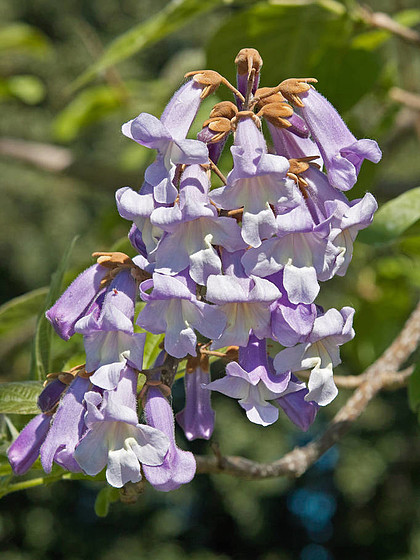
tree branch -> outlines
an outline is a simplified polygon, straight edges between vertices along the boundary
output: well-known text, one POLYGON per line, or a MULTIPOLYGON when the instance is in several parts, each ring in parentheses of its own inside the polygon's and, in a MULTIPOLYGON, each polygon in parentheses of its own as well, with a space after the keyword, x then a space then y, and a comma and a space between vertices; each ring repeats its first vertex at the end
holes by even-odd
POLYGON ((360 376, 351 376, 351 379, 363 379, 357 389, 335 416, 325 431, 319 438, 300 448, 296 448, 280 459, 271 463, 258 463, 242 457, 223 457, 219 452, 215 457, 201 456, 196 456, 198 473, 223 473, 238 477, 242 477, 250 479, 262 479, 283 476, 299 477, 343 436, 348 431, 352 424, 361 414, 376 394, 383 388, 403 385, 408 377, 412 372, 413 368, 398 372, 401 366, 409 357, 417 347, 420 341, 420 302, 407 321, 401 332, 384 353, 360 376))
POLYGON ((407 91, 396 87, 392 87, 389 92, 389 95, 392 100, 402 104, 411 109, 416 111, 420 111, 420 94, 407 91))
POLYGON ((385 13, 379 12, 373 12, 370 8, 362 6, 358 6, 358 12, 362 20, 367 24, 373 27, 387 31, 409 43, 413 44, 420 47, 420 33, 395 21, 392 17, 385 13))

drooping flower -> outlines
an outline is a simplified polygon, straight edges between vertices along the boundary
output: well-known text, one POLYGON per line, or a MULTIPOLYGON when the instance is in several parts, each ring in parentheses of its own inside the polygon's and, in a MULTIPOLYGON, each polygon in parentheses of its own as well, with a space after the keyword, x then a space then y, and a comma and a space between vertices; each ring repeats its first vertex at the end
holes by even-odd
POLYGON ((285 349, 279 352, 274 359, 274 367, 278 373, 290 371, 297 373, 301 371, 310 370, 308 385, 309 392, 304 398, 308 401, 313 401, 322 407, 328 404, 336 397, 338 392, 333 377, 333 368, 341 363, 339 352, 339 346, 350 340, 354 337, 354 331, 352 325, 354 309, 345 306, 341 311, 330 309, 324 314, 319 316, 315 321, 312 331, 308 336, 305 342, 298 344, 294 347, 285 349))
POLYGON ((268 361, 265 341, 258 340, 255 336, 251 336, 247 347, 240 347, 238 362, 230 362, 226 368, 226 376, 211 382, 204 387, 209 390, 215 390, 228 396, 239 400, 239 404, 246 412, 247 417, 251 422, 265 426, 272 424, 277 421, 279 412, 277 407, 269 402, 274 400, 287 393, 290 379, 290 373, 284 373, 277 375, 269 365, 268 361))
POLYGON ((216 208, 211 204, 208 196, 209 182, 206 172, 201 166, 191 165, 185 170, 182 176, 180 187, 179 202, 170 208, 161 207, 154 210, 151 219, 152 224, 167 232, 160 242, 155 255, 156 262, 155 271, 160 273, 173 275, 179 273, 187 268, 192 279, 199 284, 205 285, 207 279, 210 274, 217 274, 221 272, 221 260, 213 245, 219 245, 230 251, 235 251, 245 246, 240 234, 240 228, 233 218, 218 216, 216 208))
POLYGON ((227 210, 237 209, 243 207, 242 228, 242 236, 245 242, 253 247, 260 247, 263 238, 270 237, 276 230, 276 222, 274 213, 270 205, 280 203, 292 207, 296 205, 294 194, 294 182, 286 176, 289 166, 288 159, 268 153, 264 138, 252 118, 241 118, 238 123, 235 135, 235 144, 231 149, 234 162, 234 167, 227 177, 227 185, 211 191, 210 195, 212 200, 220 207, 227 210))
POLYGON ((310 213, 305 204, 301 204, 288 212, 277 216, 277 236, 264 241, 261 247, 248 249, 242 258, 242 262, 248 274, 265 277, 283 270, 283 285, 290 301, 295 304, 302 303, 311 304, 319 293, 319 288, 318 280, 324 281, 332 277, 336 260, 340 254, 340 250, 329 241, 330 225, 331 217, 319 224, 315 224, 310 213))
POLYGON ((225 271, 225 275, 212 275, 208 277, 206 299, 218 305, 220 310, 226 317, 226 326, 221 337, 214 341, 212 347, 217 348, 233 345, 246 346, 248 341, 251 328, 258 338, 262 339, 271 335, 270 320, 271 320, 270 305, 280 297, 280 292, 276 286, 268 280, 254 276, 247 277, 240 261, 243 252, 239 251, 235 253, 224 253, 223 258, 225 271))
POLYGON ((142 299, 148 303, 138 316, 137 323, 145 329, 154 334, 165 333, 165 350, 174 357, 182 358, 189 354, 195 357, 197 338, 194 328, 204 336, 217 339, 221 334, 226 324, 226 318, 220 310, 208 304, 198 300, 195 294, 195 285, 189 276, 184 273, 177 276, 165 276, 154 272, 152 280, 147 280, 140 285, 140 292, 142 299), (146 291, 153 287, 152 291, 149 295, 146 291))
POLYGON ((7 455, 15 475, 23 475, 28 471, 37 459, 39 455, 41 447, 47 435, 52 418, 50 414, 41 413, 34 417, 25 427, 11 445, 7 451, 7 455))
POLYGON ((145 398, 144 410, 147 422, 151 426, 164 433, 169 438, 169 449, 162 464, 158 466, 143 465, 143 470, 146 478, 157 490, 165 492, 177 489, 183 484, 190 482, 195 475, 196 467, 194 456, 191 452, 184 451, 177 447, 175 440, 174 422, 174 418, 171 406, 158 387, 148 387, 145 398))
POLYGON ((199 438, 208 440, 211 436, 214 428, 215 414, 211 406, 211 393, 202 387, 210 382, 210 375, 208 367, 208 361, 202 360, 190 359, 187 364, 186 371, 184 376, 185 396, 185 408, 176 415, 176 419, 178 423, 182 428, 186 437, 190 441, 199 438), (193 370, 191 364, 192 362, 196 366, 193 370))
POLYGON ((120 373, 126 363, 140 370, 142 366, 145 334, 133 332, 134 304, 136 298, 137 288, 136 282, 131 274, 130 270, 123 270, 115 278, 109 286, 103 299, 89 315, 79 320, 75 328, 76 332, 83 334, 86 353, 86 370, 93 373, 91 380, 96 386, 109 390, 115 388, 120 377, 120 373))
POLYGON ((206 145, 199 141, 185 138, 200 104, 203 87, 194 79, 188 82, 176 92, 162 115, 161 120, 147 113, 142 113, 136 118, 125 123, 122 128, 123 134, 145 147, 158 150, 158 155, 156 161, 148 167, 145 173, 145 181, 154 187, 154 199, 160 203, 174 203, 178 191, 173 183, 177 164, 207 163, 208 159, 208 151, 206 145))
POLYGON ((377 163, 381 160, 382 154, 375 140, 367 139, 357 140, 349 130, 343 120, 331 103, 311 86, 306 91, 299 94, 303 104, 300 110, 320 151, 326 170, 329 181, 336 188, 345 191, 351 189, 357 181, 357 177, 364 159, 377 163))
POLYGON ((96 392, 88 392, 85 397, 87 408, 85 419, 88 431, 75 450, 75 459, 85 473, 93 477, 106 467, 106 479, 110 485, 119 488, 129 482, 138 482, 142 479, 140 465, 161 465, 168 451, 169 441, 166 435, 159 430, 147 425, 139 424, 136 409, 136 398, 137 374, 131 367, 125 367, 115 390, 104 392, 103 396, 96 392))
POLYGON ((74 327, 78 320, 86 314, 90 306, 101 291, 101 283, 107 274, 108 269, 96 263, 84 271, 76 278, 52 307, 46 312, 46 316, 59 336, 67 341, 75 332, 74 327))
POLYGON ((41 463, 45 472, 51 472, 53 461, 69 471, 76 472, 80 472, 80 468, 74 458, 74 451, 82 436, 86 429, 84 421, 84 415, 86 410, 84 399, 90 385, 89 379, 83 377, 77 376, 71 384, 63 397, 53 418, 51 427, 40 450, 41 463))

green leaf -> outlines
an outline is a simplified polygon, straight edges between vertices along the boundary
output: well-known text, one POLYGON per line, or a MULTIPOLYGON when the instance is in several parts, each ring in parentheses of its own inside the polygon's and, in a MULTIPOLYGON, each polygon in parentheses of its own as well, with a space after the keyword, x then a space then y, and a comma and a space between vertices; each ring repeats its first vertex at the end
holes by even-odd
POLYGON ((231 16, 218 30, 210 42, 207 49, 208 67, 213 68, 228 78, 232 83, 235 79, 235 71, 232 62, 239 50, 246 44, 258 49, 264 61, 262 72, 261 86, 273 86, 290 77, 315 77, 319 79, 319 91, 326 95, 339 110, 346 110, 356 103, 361 96, 367 93, 378 78, 381 66, 378 54, 350 48, 350 40, 354 31, 354 22, 342 11, 333 10, 327 3, 291 4, 270 4, 263 2, 231 16), (354 75, 359 76, 356 81, 354 75))
POLYGON ((108 485, 99 491, 96 498, 94 507, 96 515, 99 517, 105 517, 108 515, 109 509, 110 504, 119 500, 119 490, 108 485))
POLYGON ((40 31, 34 27, 23 23, 13 23, 0 29, 0 55, 2 52, 10 54, 10 51, 24 52, 26 54, 33 56, 43 56, 49 51, 50 47, 49 43, 45 35, 40 31))
POLYGON ((46 286, 17 297, 9 301, 0 307, 0 336, 9 334, 20 328, 28 321, 39 315, 40 311, 43 307, 48 289, 46 286))
POLYGON ((2 460, 0 462, 0 477, 8 477, 12 475, 12 470, 10 465, 8 461, 7 462, 2 460))
POLYGON ((380 245, 386 244, 395 240, 400 236, 420 219, 420 186, 406 192, 394 199, 384 204, 377 212, 371 225, 365 230, 360 233, 359 240, 366 243, 380 245))
POLYGON ((24 381, 20 382, 8 382, 0 384, 0 413, 5 414, 39 414, 40 410, 37 406, 37 399, 43 387, 43 383, 40 381, 24 381))
POLYGON ((62 258, 58 268, 52 276, 50 288, 46 298, 44 307, 38 319, 32 353, 30 376, 31 379, 44 379, 49 370, 51 342, 53 329, 51 325, 45 316, 45 311, 53 305, 60 295, 63 278, 68 265, 69 258, 77 239, 77 235, 72 241, 62 258))
POLYGON ((101 72, 113 65, 131 56, 182 27, 196 17, 225 2, 221 0, 172 0, 166 7, 153 17, 127 31, 112 42, 99 60, 95 63, 76 80, 73 85, 73 90, 80 88, 101 72))
POLYGON ((10 94, 29 105, 33 105, 37 104, 43 100, 46 94, 46 89, 42 81, 37 76, 31 75, 17 75, 10 77, 7 81, 7 86, 10 94))
POLYGON ((53 133, 56 139, 63 142, 68 142, 74 140, 78 135, 81 129, 99 120, 105 116, 112 113, 121 106, 123 100, 120 89, 106 85, 94 86, 79 93, 74 100, 70 102, 60 114, 56 118, 53 124, 53 133))

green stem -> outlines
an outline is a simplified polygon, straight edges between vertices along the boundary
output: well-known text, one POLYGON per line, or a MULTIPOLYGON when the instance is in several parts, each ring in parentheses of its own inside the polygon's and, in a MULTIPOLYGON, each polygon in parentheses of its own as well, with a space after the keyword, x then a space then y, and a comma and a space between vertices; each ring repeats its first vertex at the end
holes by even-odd
POLYGON ((14 492, 28 489, 46 484, 48 484, 62 480, 76 480, 92 478, 83 474, 75 473, 71 473, 65 472, 58 475, 53 475, 42 477, 33 478, 28 480, 11 484, 0 490, 0 497, 4 497, 6 495, 14 492))

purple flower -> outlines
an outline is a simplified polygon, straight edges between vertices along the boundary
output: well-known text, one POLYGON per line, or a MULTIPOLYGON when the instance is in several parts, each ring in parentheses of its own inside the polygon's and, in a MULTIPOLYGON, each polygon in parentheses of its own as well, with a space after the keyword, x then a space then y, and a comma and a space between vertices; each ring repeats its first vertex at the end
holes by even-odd
POLYGON ((91 376, 91 381, 99 387, 109 390, 115 388, 120 377, 120 373, 126 363, 140 370, 142 367, 145 333, 133 333, 134 306, 137 290, 137 286, 129 270, 123 270, 116 277, 109 286, 102 302, 87 316, 79 320, 75 328, 76 332, 83 334, 86 353, 86 371, 95 373, 91 376))
POLYGON ((53 326, 58 335, 65 340, 68 340, 75 332, 74 328, 77 321, 84 316, 92 303, 101 291, 101 282, 109 271, 108 269, 96 263, 80 274, 70 285, 54 305, 46 313, 47 318, 53 326))
POLYGON ((319 148, 327 173, 329 182, 332 186, 345 191, 351 189, 356 182, 361 165, 365 158, 377 164, 383 156, 375 140, 365 139, 357 140, 348 129, 341 117, 329 101, 312 87, 300 95, 304 105, 301 109, 301 113, 311 132, 312 136, 319 148))
POLYGON ((184 376, 185 394, 185 408, 175 416, 178 423, 182 428, 186 436, 189 441, 199 438, 209 440, 212 434, 214 427, 215 414, 211 406, 211 393, 202 387, 210 382, 210 373, 200 366, 191 372, 187 371, 184 376))
POLYGON ((287 159, 276 155, 268 154, 264 138, 251 118, 239 120, 235 136, 235 144, 231 149, 234 161, 234 167, 227 177, 227 185, 211 191, 210 196, 217 205, 225 209, 230 210, 243 207, 242 230, 242 236, 245 242, 253 247, 260 247, 263 238, 271 236, 276 230, 276 220, 270 205, 280 203, 287 206, 296 206, 295 193, 296 188, 293 181, 287 178, 286 174, 289 168, 289 163, 287 159))
POLYGON ((279 352, 274 359, 274 367, 278 373, 290 371, 295 372, 311 370, 308 385, 309 392, 305 397, 305 401, 313 401, 322 407, 328 404, 336 397, 338 392, 333 379, 333 367, 341 363, 339 352, 339 346, 350 340, 354 337, 354 331, 352 325, 354 309, 345 306, 341 311, 332 308, 316 319, 312 331, 304 342, 292 348, 287 348, 279 352))
POLYGON ((61 381, 57 378, 48 382, 38 397, 37 404, 41 411, 46 413, 52 410, 59 401, 63 393, 67 389, 67 385, 61 381))
POLYGON ((195 80, 191 80, 176 92, 166 108, 160 120, 150 114, 142 113, 134 119, 124 124, 122 128, 123 134, 140 144, 149 148, 158 150, 158 155, 156 161, 148 167, 145 173, 145 180, 154 187, 154 196, 157 202, 164 203, 173 203, 177 195, 177 190, 173 183, 177 164, 207 163, 208 159, 208 151, 206 145, 200 141, 185 139, 186 135, 197 112, 201 99, 202 87, 195 80))
POLYGON ((315 142, 310 137, 302 137, 295 134, 284 128, 275 127, 272 123, 266 122, 271 135, 276 153, 289 159, 296 158, 301 158, 311 156, 318 156, 319 159, 314 160, 316 163, 322 165, 322 159, 318 148, 315 142))
POLYGON ((289 301, 282 284, 283 272, 280 272, 267 278, 279 287, 283 295, 271 306, 271 321, 273 337, 284 346, 289 347, 305 340, 312 330, 316 316, 316 306, 313 304, 305 304, 301 303, 295 304, 289 301))
POLYGON ((247 347, 239 349, 239 362, 230 362, 226 368, 226 376, 222 378, 209 383, 205 387, 210 390, 215 390, 228 396, 239 400, 239 404, 246 412, 247 417, 251 422, 265 426, 272 424, 278 419, 278 408, 268 402, 276 399, 287 391, 290 379, 290 373, 284 373, 277 376, 268 363, 266 348, 266 342, 258 340, 255 336, 251 336, 247 347))
POLYGON ((89 389, 90 383, 89 379, 77 376, 69 387, 61 401, 56 413, 53 418, 52 425, 40 450, 41 463, 45 472, 51 472, 53 461, 69 471, 76 472, 80 472, 80 468, 74 458, 74 451, 82 436, 86 428, 84 422, 85 406, 84 399, 86 391, 89 389))
POLYGON ((180 188, 179 202, 170 208, 163 207, 155 209, 151 217, 151 223, 167 232, 160 242, 155 254, 156 264, 155 271, 160 273, 173 275, 179 273, 188 267, 190 276, 196 282, 204 286, 209 275, 221 273, 221 260, 213 245, 219 245, 230 251, 235 251, 245 246, 240 233, 240 229, 234 218, 218 217, 217 210, 210 202, 208 195, 209 182, 206 171, 196 164, 188 167, 183 173, 180 188))
POLYGON ((147 256, 150 262, 154 261, 152 256, 164 231, 151 223, 150 217, 154 209, 159 206, 155 201, 153 195, 153 187, 147 183, 144 183, 139 193, 133 190, 129 187, 122 187, 116 191, 116 201, 119 214, 125 219, 133 221, 141 233, 142 241, 147 251, 147 256))
POLYGON ((258 338, 264 338, 271 335, 270 323, 271 315, 269 306, 280 297, 280 293, 276 286, 267 280, 257 277, 243 278, 227 275, 216 275, 208 277, 206 298, 219 306, 220 311, 225 314, 227 321, 226 327, 221 337, 213 342, 212 348, 218 348, 231 345, 247 346, 249 335, 251 329, 258 338))
POLYGON ((116 389, 112 391, 105 391, 103 397, 97 392, 88 392, 85 398, 87 406, 85 421, 89 430, 80 442, 75 451, 75 458, 85 473, 91 476, 96 476, 106 465, 106 479, 110 485, 119 488, 130 481, 135 483, 141 480, 140 463, 150 465, 161 465, 168 450, 169 441, 165 434, 150 426, 139 424, 136 409, 137 373, 127 366, 121 373, 121 377, 116 389))
POLYGON ((174 419, 171 407, 167 400, 157 387, 149 387, 146 394, 146 399, 144 410, 147 422, 149 425, 166 434, 169 440, 169 449, 163 463, 159 466, 153 466, 143 465, 144 474, 149 483, 153 485, 155 489, 166 492, 177 489, 183 484, 190 482, 195 475, 196 465, 194 457, 192 453, 184 451, 178 448, 175 442, 174 419))
POLYGON ((261 247, 249 249, 244 255, 242 262, 247 273, 258 276, 266 277, 283 269, 283 284, 288 296, 289 301, 295 304, 302 303, 311 304, 319 293, 319 288, 318 280, 325 281, 332 277, 336 260, 341 251, 329 241, 330 225, 331 218, 319 224, 315 224, 309 211, 305 205, 301 205, 284 214, 277 216, 277 236, 264 241, 261 247))
MULTIPOLYGON (((336 271, 339 276, 344 276, 352 257, 353 251, 353 243, 359 230, 366 228, 372 222, 374 214, 378 206, 376 200, 370 193, 366 193, 364 197, 353 201, 349 204, 342 202, 336 202, 334 216, 332 223, 333 228, 331 232, 330 239, 334 245, 343 253, 343 259, 336 271)), ((327 212, 331 207, 331 203, 326 202, 327 212)))
POLYGON ((211 338, 219 338, 226 324, 226 319, 223 313, 215 307, 198 300, 195 294, 195 284, 187 275, 181 274, 176 277, 153 273, 153 280, 147 280, 140 285, 140 292, 142 299, 148 303, 138 316, 137 323, 146 330, 154 334, 165 333, 165 350, 171 355, 177 358, 181 358, 189 354, 195 357, 197 338, 194 329, 198 330, 202 335, 211 338), (150 295, 146 293, 153 285, 153 290, 150 295))
POLYGON ((305 400, 305 398, 308 393, 305 383, 300 381, 292 374, 289 386, 292 385, 295 389, 294 391, 286 393, 284 396, 280 396, 275 402, 280 406, 292 422, 303 431, 307 431, 314 421, 319 407, 315 402, 305 400))
POLYGON ((7 452, 8 458, 15 475, 23 475, 28 471, 39 456, 40 449, 47 435, 52 418, 50 414, 39 414, 32 419, 25 427, 9 448, 7 452))

